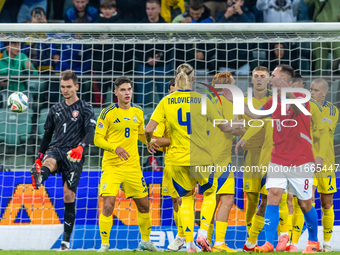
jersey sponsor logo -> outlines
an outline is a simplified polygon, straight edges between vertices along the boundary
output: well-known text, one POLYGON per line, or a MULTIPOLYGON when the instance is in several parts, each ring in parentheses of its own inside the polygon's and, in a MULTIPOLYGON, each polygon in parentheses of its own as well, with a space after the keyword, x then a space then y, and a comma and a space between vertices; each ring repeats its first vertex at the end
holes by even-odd
POLYGON ((96 124, 96 121, 92 119, 90 119, 90 121, 92 124, 96 124))
POLYGON ((98 128, 103 129, 104 125, 101 121, 100 123, 99 121, 98 128))
POLYGON ((114 122, 115 123, 120 123, 120 121, 118 117, 114 122))

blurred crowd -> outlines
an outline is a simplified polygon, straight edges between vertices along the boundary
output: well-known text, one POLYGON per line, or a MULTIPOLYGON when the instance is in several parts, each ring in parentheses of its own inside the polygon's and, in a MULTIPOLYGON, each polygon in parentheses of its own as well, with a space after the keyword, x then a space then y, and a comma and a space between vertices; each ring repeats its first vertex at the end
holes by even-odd
POLYGON ((79 18, 85 19, 91 23, 168 23, 172 22, 183 23, 241 22, 290 22, 305 21, 328 22, 339 22, 339 0, 218 0, 214 1, 208 0, 14 0, 4 0, 0 2, 0 23, 30 22, 34 23, 51 22, 58 22, 73 23, 79 18))
MULTIPOLYGON (((82 79, 81 90, 84 99, 92 101, 96 106, 102 106, 102 94, 112 89, 112 76, 129 75, 144 77, 135 79, 135 102, 139 104, 154 101, 152 93, 157 92, 160 98, 166 93, 167 78, 153 79, 149 77, 161 77, 173 75, 176 66, 186 62, 194 66, 199 75, 214 74, 218 71, 232 71, 239 75, 248 75, 255 66, 263 65, 272 70, 279 64, 289 64, 304 75, 337 73, 339 69, 340 51, 340 43, 294 43, 242 43, 162 44, 86 44, 66 43, 62 44, 46 43, 24 43, 12 42, 0 42, 0 102, 5 102, 9 91, 31 91, 30 101, 54 103, 59 102, 59 73, 70 69, 79 74, 95 77, 82 79), (330 54, 333 61, 328 61, 330 54)), ((200 0, 34 0, 0 1, 0 22, 49 23, 47 22, 72 23, 193 23, 286 22, 339 22, 340 0, 220 0, 216 1, 200 0)))

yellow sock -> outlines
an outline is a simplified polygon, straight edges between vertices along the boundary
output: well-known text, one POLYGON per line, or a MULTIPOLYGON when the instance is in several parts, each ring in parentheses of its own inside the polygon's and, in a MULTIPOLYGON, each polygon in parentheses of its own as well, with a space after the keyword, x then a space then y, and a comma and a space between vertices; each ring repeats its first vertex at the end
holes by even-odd
POLYGON ((283 195, 280 202, 279 207, 280 220, 279 221, 280 229, 280 233, 283 233, 288 232, 288 226, 287 221, 288 223, 288 218, 289 212, 287 202, 287 197, 288 193, 284 194, 283 195))
POLYGON ((214 228, 214 224, 212 222, 209 226, 209 228, 207 234, 207 239, 211 244, 213 232, 214 228))
POLYGON ((326 209, 322 208, 323 212, 322 221, 324 237, 324 241, 330 241, 332 235, 334 223, 334 214, 333 205, 330 209, 326 209))
POLYGON ((262 230, 264 226, 264 217, 260 216, 255 214, 252 221, 252 225, 249 232, 249 236, 247 240, 252 244, 256 244, 257 239, 259 234, 262 230))
POLYGON ((248 234, 250 232, 250 228, 252 224, 252 219, 257 209, 257 206, 259 202, 259 193, 247 193, 246 216, 246 222, 248 234))
POLYGON ((141 240, 145 241, 149 241, 150 240, 151 228, 151 219, 150 212, 146 213, 140 213, 138 210, 137 212, 137 220, 140 230, 141 236, 141 240))
POLYGON ((292 221, 293 215, 288 215, 287 226, 288 226, 288 230, 289 240, 291 240, 292 232, 292 221))
POLYGON ((102 244, 109 245, 110 232, 113 224, 113 220, 112 215, 111 215, 107 217, 105 216, 101 213, 99 217, 99 224, 101 239, 102 240, 102 244))
POLYGON ((201 221, 200 228, 205 230, 208 231, 212 219, 214 215, 216 204, 216 193, 214 192, 210 192, 212 193, 204 193, 204 197, 201 209, 201 221))
POLYGON ((179 204, 178 206, 177 219, 177 223, 176 223, 178 231, 177 235, 180 237, 185 237, 185 236, 182 224, 181 217, 181 207, 179 204))
POLYGON ((304 216, 300 207, 298 203, 298 201, 296 197, 293 197, 293 204, 294 210, 292 220, 292 243, 298 244, 297 243, 299 242, 299 238, 300 238, 304 223, 304 216))
POLYGON ((216 242, 219 242, 224 243, 225 241, 225 237, 227 229, 228 223, 229 222, 226 222, 216 221, 216 242))
POLYGON ((183 230, 185 234, 185 241, 188 242, 193 242, 193 240, 194 219, 195 215, 194 214, 194 196, 189 196, 185 197, 182 197, 182 202, 180 214, 183 230))

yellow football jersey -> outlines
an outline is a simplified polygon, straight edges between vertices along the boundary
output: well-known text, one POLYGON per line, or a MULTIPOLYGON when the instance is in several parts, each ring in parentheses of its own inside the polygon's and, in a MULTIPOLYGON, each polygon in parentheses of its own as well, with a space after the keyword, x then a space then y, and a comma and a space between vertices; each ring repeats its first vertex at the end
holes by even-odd
MULTIPOLYGON (((156 129, 153 134, 154 136, 159 137, 170 138, 169 134, 169 130, 168 125, 165 119, 163 122, 159 123, 156 129)), ((169 154, 169 150, 168 147, 163 148, 161 149, 165 152, 164 155, 164 163, 165 165, 169 165, 171 163, 169 154)))
POLYGON ((118 103, 116 103, 102 110, 97 122, 94 139, 97 146, 104 149, 104 152, 102 164, 103 170, 105 166, 114 165, 119 165, 123 164, 134 165, 140 165, 140 159, 138 151, 138 141, 139 137, 144 137, 144 117, 142 108, 132 103, 130 109, 125 109, 119 108, 118 103), (122 161, 115 152, 116 147, 121 147, 127 151, 130 157, 127 161, 122 161), (103 139, 97 139, 99 138, 105 138, 103 139))
MULTIPOLYGON (((214 162, 215 163, 221 163, 226 161, 226 159, 230 160, 228 163, 231 161, 232 143, 233 145, 233 135, 229 132, 223 132, 218 128, 214 128, 212 124, 209 133, 209 137, 211 150, 214 162)), ((223 96, 220 96, 222 104, 219 102, 217 97, 215 98, 216 102, 215 106, 218 111, 222 116, 221 117, 229 122, 234 120, 233 109, 233 104, 223 96)))
POLYGON ((334 147, 334 134, 339 117, 339 110, 331 103, 327 101, 326 100, 322 106, 323 115, 322 122, 326 124, 328 128, 329 134, 329 139, 326 141, 321 141, 321 139, 320 138, 320 143, 325 143, 327 150, 324 161, 324 167, 325 165, 328 170, 331 166, 334 172, 335 168, 335 165, 334 167, 335 162, 334 147))
POLYGON ((221 119, 220 115, 209 99, 204 107, 206 107, 207 115, 202 115, 202 95, 191 90, 178 90, 162 99, 156 108, 151 118, 158 123, 162 123, 165 119, 169 127, 170 141, 169 155, 171 158, 171 165, 184 166, 199 166, 212 164, 213 160, 209 146, 207 146, 208 142, 208 136, 207 132, 208 128, 208 119, 212 122, 216 119, 221 119))
MULTIPOLYGON (((265 133, 265 129, 263 125, 262 129, 249 139, 243 149, 248 150, 252 148, 258 148, 262 147, 264 141, 265 133)), ((272 96, 272 92, 268 88, 266 95, 266 96, 261 99, 256 99, 252 94, 252 101, 254 108, 258 109, 268 101, 272 96)), ((239 115, 238 118, 240 119, 244 119, 245 121, 245 125, 244 129, 247 130, 249 129, 248 121, 252 119, 248 116, 244 114, 245 115, 239 115)), ((246 92, 244 100, 245 104, 248 104, 248 96, 249 96, 246 92)))
POLYGON ((320 149, 320 132, 322 129, 322 132, 326 132, 326 126, 325 122, 322 122, 323 114, 321 106, 314 99, 310 99, 309 103, 310 103, 311 123, 311 132, 312 142, 313 140, 312 146, 313 154, 315 158, 319 156, 323 158, 325 157, 325 153, 321 152, 320 149))

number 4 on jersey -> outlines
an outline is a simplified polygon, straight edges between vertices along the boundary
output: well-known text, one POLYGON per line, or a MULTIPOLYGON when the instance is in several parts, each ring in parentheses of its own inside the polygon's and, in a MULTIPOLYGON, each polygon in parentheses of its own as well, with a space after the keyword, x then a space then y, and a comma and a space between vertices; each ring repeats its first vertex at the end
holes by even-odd
POLYGON ((187 132, 189 136, 190 135, 192 134, 191 123, 191 116, 190 112, 187 112, 186 115, 186 121, 183 121, 183 118, 182 109, 181 107, 178 111, 178 121, 179 125, 184 126, 188 127, 187 128, 187 132))

